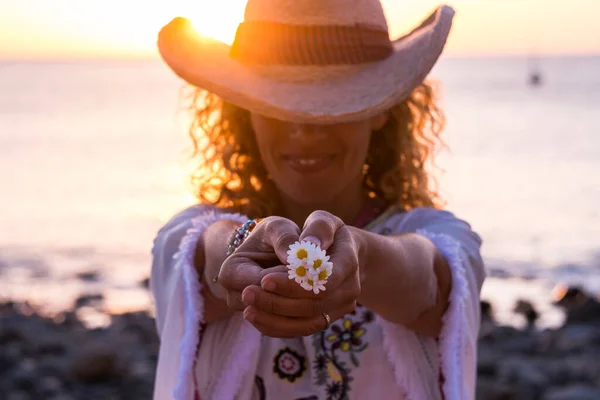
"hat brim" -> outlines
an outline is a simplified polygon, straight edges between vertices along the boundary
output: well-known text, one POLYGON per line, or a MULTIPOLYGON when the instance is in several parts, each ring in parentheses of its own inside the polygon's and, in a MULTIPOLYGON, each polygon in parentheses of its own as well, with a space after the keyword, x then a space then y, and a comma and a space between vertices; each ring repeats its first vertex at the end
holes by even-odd
POLYGON ((427 76, 438 60, 445 46, 452 24, 454 9, 444 5, 438 8, 414 30, 393 42, 394 50, 389 57, 381 61, 369 64, 351 74, 331 80, 321 80, 317 82, 296 82, 277 80, 259 73, 229 56, 230 47, 226 44, 194 32, 188 20, 176 18, 160 30, 158 37, 158 49, 165 62, 177 75, 189 83, 216 94, 226 101, 248 110, 273 118, 301 123, 332 123, 352 121, 368 118, 392 107, 406 98, 427 76))

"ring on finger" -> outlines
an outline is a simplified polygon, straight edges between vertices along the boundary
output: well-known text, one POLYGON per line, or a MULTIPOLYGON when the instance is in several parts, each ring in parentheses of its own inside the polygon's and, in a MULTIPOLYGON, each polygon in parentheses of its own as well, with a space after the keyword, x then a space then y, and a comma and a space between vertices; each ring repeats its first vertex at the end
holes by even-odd
POLYGON ((330 327, 331 323, 331 317, 325 312, 322 313, 322 314, 325 319, 326 323, 326 325, 324 329, 322 330, 326 330, 330 327))

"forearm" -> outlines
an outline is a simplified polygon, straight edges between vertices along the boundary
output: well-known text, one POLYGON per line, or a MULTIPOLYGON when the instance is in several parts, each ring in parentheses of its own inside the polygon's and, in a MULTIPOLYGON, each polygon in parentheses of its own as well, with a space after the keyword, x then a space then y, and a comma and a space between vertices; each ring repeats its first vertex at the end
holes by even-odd
POLYGON ((361 276, 361 295, 358 301, 372 310, 388 321, 402 324, 419 333, 431 336, 437 336, 441 328, 441 319, 447 305, 451 281, 450 270, 444 258, 433 244, 426 238, 416 234, 407 234, 392 236, 384 236, 356 229, 353 232, 359 245, 359 265, 361 276))
POLYGON ((233 231, 239 227, 239 223, 234 221, 226 220, 220 220, 208 226, 201 236, 196 248, 195 261, 195 266, 202 280, 202 292, 204 299, 204 322, 209 323, 215 320, 231 315, 233 312, 229 310, 226 300, 226 293, 223 287, 217 282, 213 282, 213 278, 217 276, 222 264, 227 257, 227 243, 233 231))

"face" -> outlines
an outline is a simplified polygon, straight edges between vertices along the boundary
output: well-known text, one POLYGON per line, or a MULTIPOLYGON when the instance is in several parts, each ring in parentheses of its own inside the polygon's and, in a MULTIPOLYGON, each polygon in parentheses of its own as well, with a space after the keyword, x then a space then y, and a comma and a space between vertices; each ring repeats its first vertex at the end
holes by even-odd
POLYGON ((363 180, 362 171, 368 150, 371 133, 382 128, 386 121, 384 114, 362 121, 324 125, 299 124, 272 119, 253 113, 251 119, 261 157, 266 168, 272 179, 283 195, 300 204, 308 205, 325 203, 335 201, 348 194, 360 193, 363 180))

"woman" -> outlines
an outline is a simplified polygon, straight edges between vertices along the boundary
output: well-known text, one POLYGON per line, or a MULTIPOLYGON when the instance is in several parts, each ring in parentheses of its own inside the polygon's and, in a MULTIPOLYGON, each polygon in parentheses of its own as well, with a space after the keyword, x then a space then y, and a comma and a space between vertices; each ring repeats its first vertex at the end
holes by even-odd
POLYGON ((395 42, 389 41, 387 24, 379 0, 250 0, 232 48, 192 32, 188 22, 178 17, 160 31, 158 44, 162 57, 175 73, 196 87, 192 136, 200 163, 195 179, 200 204, 180 212, 159 232, 154 245, 151 285, 156 304, 156 319, 161 342, 155 391, 155 399, 473 399, 476 374, 476 341, 479 325, 479 293, 484 277, 479 238, 466 222, 439 208, 439 201, 425 170, 443 123, 432 88, 423 81, 444 49, 454 10, 442 5, 416 29, 395 42), (295 243, 325 250, 333 267, 331 276, 321 283, 302 278, 303 287, 288 277, 288 249, 295 243))

